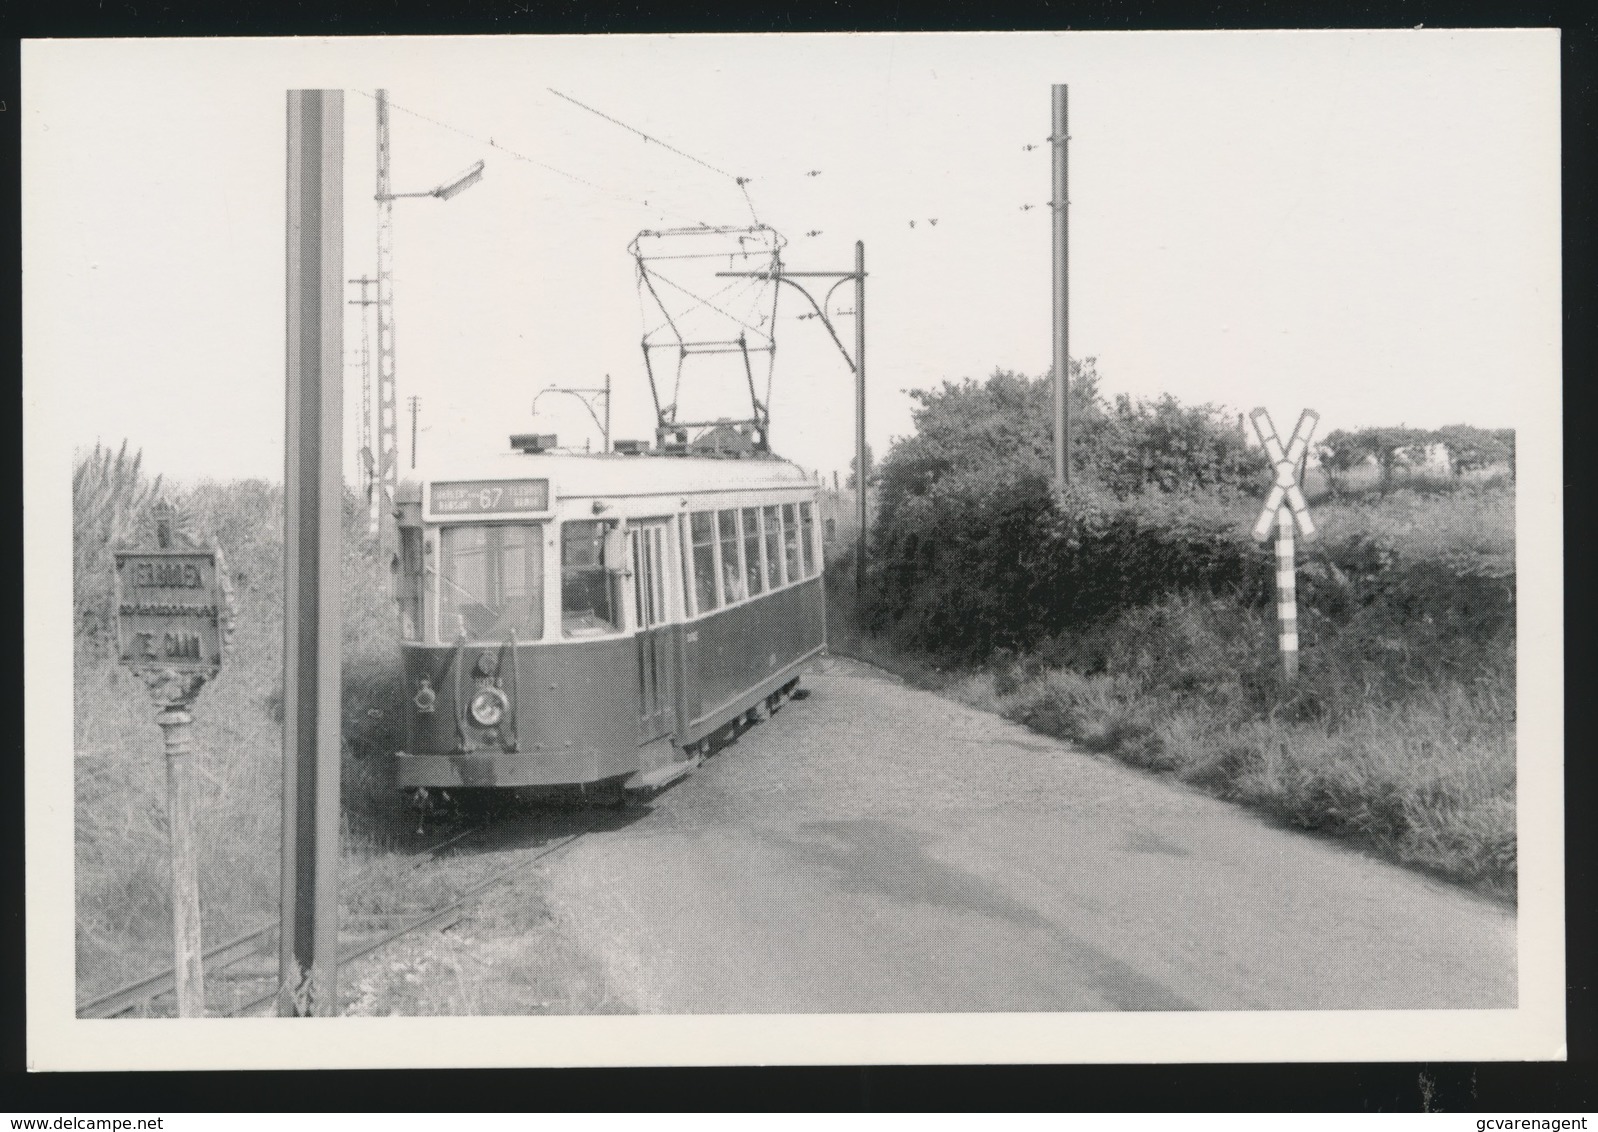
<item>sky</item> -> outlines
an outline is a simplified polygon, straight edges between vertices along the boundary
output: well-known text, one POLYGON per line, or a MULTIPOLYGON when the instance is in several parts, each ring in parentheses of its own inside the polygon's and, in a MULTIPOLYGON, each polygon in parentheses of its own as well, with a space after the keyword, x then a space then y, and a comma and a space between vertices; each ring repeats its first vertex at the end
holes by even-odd
MULTIPOLYGON (((401 461, 410 459, 409 397, 419 397, 418 444, 424 462, 506 448, 510 432, 555 432, 566 445, 598 444, 598 430, 575 397, 535 395, 545 386, 614 387, 613 437, 650 437, 654 420, 639 338, 663 332, 627 247, 642 229, 762 223, 781 233, 788 270, 849 271, 858 239, 866 253, 868 437, 878 455, 913 429, 909 391, 1007 368, 1038 375, 1050 364, 1050 84, 1070 85, 1071 355, 1097 358, 1103 393, 1270 410, 1283 430, 1308 406, 1321 412, 1321 431, 1384 424, 1526 427, 1557 418, 1559 369, 1559 188, 1557 32, 1386 32, 75 41, 28 42, 23 51, 25 417, 70 450, 126 440, 170 479, 283 476, 285 90, 312 86, 345 90, 345 277, 375 273, 374 90, 390 94, 394 190, 426 191, 483 159, 483 180, 454 198, 394 202, 394 290, 401 461)), ((774 448, 809 469, 846 474, 853 451, 853 375, 798 293, 784 290, 769 324, 771 294, 758 285, 718 301, 776 339, 770 398, 774 448)), ((680 402, 714 416, 746 413, 739 360, 690 357, 680 402)), ((359 441, 361 309, 350 304, 345 330, 345 467, 354 481, 359 441)), ((680 285, 700 296, 725 285, 704 261, 656 262, 680 285)), ((668 287, 686 327, 714 330, 720 316, 668 287)), ((845 284, 831 307, 852 351, 854 298, 845 284)))

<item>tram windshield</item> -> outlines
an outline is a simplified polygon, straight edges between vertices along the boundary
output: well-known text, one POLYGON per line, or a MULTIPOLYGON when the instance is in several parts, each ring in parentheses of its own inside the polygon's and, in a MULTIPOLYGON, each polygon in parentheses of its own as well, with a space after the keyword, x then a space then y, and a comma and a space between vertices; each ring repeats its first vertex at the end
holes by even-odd
POLYGON ((543 635, 544 573, 542 527, 538 525, 496 525, 447 527, 442 530, 439 597, 441 636, 447 639, 503 639, 513 632, 521 640, 539 640, 543 635))
POLYGON ((562 630, 566 637, 592 636, 615 632, 620 629, 619 604, 616 593, 618 586, 605 560, 605 537, 609 524, 603 521, 574 521, 562 525, 562 576, 561 580, 562 630))

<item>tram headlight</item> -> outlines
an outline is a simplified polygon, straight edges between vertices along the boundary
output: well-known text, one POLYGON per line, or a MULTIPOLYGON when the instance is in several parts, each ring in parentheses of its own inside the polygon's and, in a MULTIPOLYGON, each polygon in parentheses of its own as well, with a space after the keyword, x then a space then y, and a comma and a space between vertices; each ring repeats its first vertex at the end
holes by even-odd
POLYGON ((480 727, 492 727, 500 723, 508 706, 508 700, 504 693, 497 688, 490 687, 479 690, 472 698, 469 707, 469 714, 473 722, 480 727))

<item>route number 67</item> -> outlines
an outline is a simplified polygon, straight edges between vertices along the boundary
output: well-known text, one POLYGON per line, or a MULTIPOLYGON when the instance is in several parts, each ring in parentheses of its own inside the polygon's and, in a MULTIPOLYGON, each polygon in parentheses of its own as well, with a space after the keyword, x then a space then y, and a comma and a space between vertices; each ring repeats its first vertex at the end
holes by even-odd
POLYGON ((504 488, 491 488, 485 487, 479 491, 479 505, 482 510, 492 510, 497 506, 503 494, 504 488))

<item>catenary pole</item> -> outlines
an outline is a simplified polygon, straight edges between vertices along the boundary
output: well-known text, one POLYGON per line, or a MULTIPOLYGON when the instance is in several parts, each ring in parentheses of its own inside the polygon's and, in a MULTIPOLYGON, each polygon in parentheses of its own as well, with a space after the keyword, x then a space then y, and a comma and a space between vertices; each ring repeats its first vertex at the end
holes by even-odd
POLYGON ((1052 131, 1051 136, 1053 159, 1051 204, 1053 219, 1053 311, 1054 485, 1057 494, 1062 496, 1070 481, 1070 426, 1068 397, 1070 365, 1069 352, 1068 159, 1068 85, 1055 83, 1052 87, 1052 131))
POLYGON ((378 379, 377 384, 378 450, 376 454, 379 504, 379 548, 384 556, 398 542, 392 515, 398 483, 397 426, 397 393, 393 280, 393 196, 391 184, 390 116, 386 89, 378 89, 376 93, 376 137, 377 267, 378 379))
POLYGON ((382 507, 382 490, 378 478, 378 467, 373 437, 372 422, 373 417, 372 362, 370 331, 370 309, 377 301, 367 297, 367 287, 376 284, 375 279, 364 276, 347 282, 361 286, 361 299, 348 301, 361 307, 361 319, 362 351, 361 355, 362 397, 359 456, 362 462, 368 512, 368 534, 374 538, 378 537, 382 507))
POLYGON ((337 887, 341 698, 341 504, 343 205, 343 92, 338 90, 290 90, 288 94, 287 254, 284 688, 281 907, 278 1013, 287 1017, 336 1014, 337 887))

